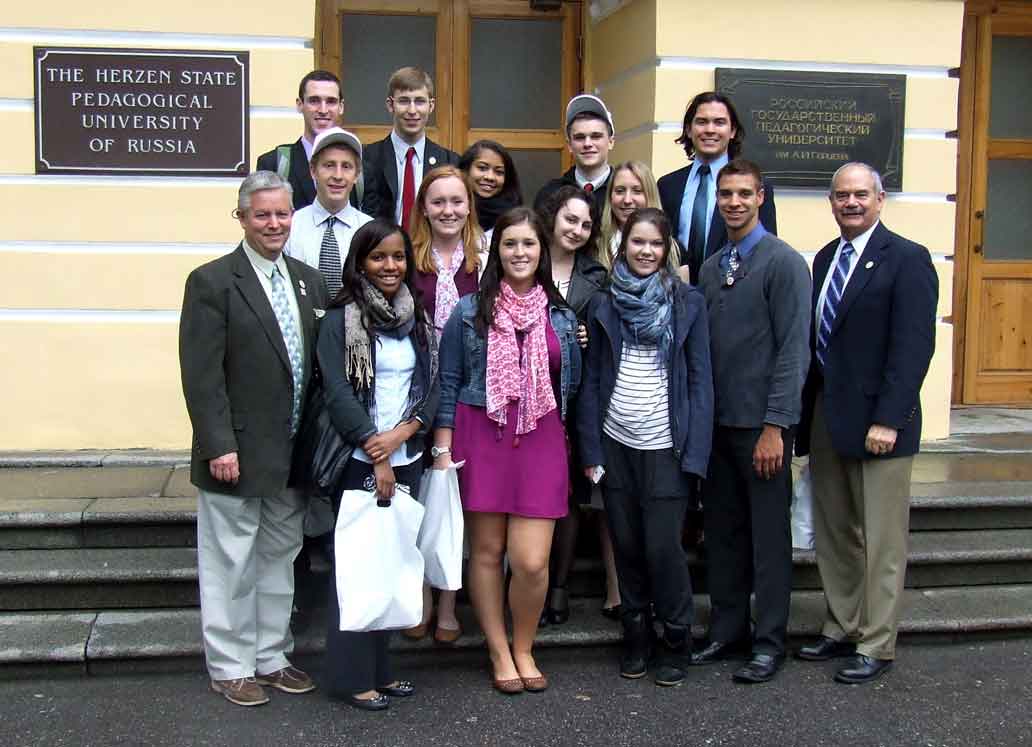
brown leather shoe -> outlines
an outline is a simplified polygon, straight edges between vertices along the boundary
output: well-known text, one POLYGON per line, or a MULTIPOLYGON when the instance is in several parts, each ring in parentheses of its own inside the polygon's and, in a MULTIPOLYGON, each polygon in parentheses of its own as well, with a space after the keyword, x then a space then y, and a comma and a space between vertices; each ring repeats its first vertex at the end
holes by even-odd
POLYGON ((528 692, 536 693, 543 692, 548 689, 549 685, 548 678, 544 675, 533 677, 521 678, 524 690, 528 692))
POLYGON ((269 686, 286 693, 297 694, 306 693, 316 689, 316 685, 308 674, 292 666, 288 666, 273 673, 255 676, 256 682, 260 685, 269 686))
POLYGON ((463 632, 461 626, 456 629, 444 628, 438 623, 435 629, 434 636, 434 641, 439 644, 446 645, 452 645, 462 636, 463 632))
POLYGON ((211 680, 210 686, 213 691, 221 695, 234 704, 246 707, 262 705, 269 702, 269 697, 253 677, 225 680, 211 680))
POLYGON ((410 640, 417 641, 422 639, 427 636, 430 627, 429 621, 421 624, 401 631, 402 636, 410 640))

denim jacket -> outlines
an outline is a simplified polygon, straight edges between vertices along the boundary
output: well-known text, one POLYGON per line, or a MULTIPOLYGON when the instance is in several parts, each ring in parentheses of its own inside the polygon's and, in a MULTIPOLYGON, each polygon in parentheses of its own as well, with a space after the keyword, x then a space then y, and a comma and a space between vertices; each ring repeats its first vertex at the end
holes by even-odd
MULTIPOLYGON (((440 345, 440 371, 441 395, 434 427, 454 428, 457 401, 478 407, 486 407, 486 382, 487 348, 486 339, 477 332, 475 325, 478 294, 470 294, 461 298, 446 323, 440 345)), ((565 422, 569 404, 579 388, 581 373, 581 355, 576 339, 577 320, 573 312, 568 308, 549 305, 550 323, 560 343, 561 353, 561 392, 560 415, 565 422)))

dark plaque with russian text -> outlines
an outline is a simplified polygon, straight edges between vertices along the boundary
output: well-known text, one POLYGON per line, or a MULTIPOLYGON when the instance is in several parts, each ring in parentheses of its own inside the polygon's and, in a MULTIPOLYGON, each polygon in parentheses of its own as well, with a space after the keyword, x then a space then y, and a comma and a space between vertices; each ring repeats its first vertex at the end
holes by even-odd
POLYGON ((827 188, 836 169, 848 161, 862 161, 872 165, 881 173, 884 189, 891 191, 901 191, 906 79, 904 75, 863 74, 716 68, 716 88, 732 100, 745 128, 744 155, 758 164, 771 182, 778 186, 827 188))
POLYGON ((36 174, 216 176, 241 176, 249 171, 249 52, 180 50, 34 47, 36 174))

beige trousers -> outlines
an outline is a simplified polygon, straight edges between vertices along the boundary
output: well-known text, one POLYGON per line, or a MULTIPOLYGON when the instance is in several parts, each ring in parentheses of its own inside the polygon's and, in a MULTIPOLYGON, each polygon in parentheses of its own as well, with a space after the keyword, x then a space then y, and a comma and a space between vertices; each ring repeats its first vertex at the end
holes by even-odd
POLYGON ((840 456, 832 446, 826 425, 823 404, 818 394, 811 432, 811 471, 814 500, 815 551, 827 605, 827 617, 821 633, 831 639, 856 641, 858 653, 880 659, 893 659, 906 570, 910 487, 913 457, 878 459, 859 459, 840 456))

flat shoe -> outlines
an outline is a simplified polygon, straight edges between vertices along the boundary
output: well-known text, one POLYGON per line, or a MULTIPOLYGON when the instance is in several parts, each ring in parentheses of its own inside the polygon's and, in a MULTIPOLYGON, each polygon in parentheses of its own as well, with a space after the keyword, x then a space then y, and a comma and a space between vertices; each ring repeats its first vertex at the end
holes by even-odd
POLYGON ((367 699, 359 698, 353 695, 346 697, 345 702, 357 709, 369 711, 379 711, 387 709, 389 706, 390 700, 388 696, 381 693, 375 697, 367 699))
POLYGON ((463 632, 461 625, 458 629, 445 628, 438 624, 434 633, 434 641, 439 644, 446 645, 452 645, 462 636, 463 632))
POLYGON ((529 692, 536 693, 545 691, 548 687, 549 683, 546 676, 543 675, 534 677, 521 678, 523 689, 529 692))
POLYGON ((513 695, 521 693, 525 691, 524 682, 520 677, 504 680, 492 679, 492 687, 499 692, 508 695, 513 695))
POLYGON ((833 639, 822 635, 814 644, 801 647, 796 654, 797 658, 809 661, 826 661, 831 659, 856 655, 855 644, 848 641, 833 639))
POLYGON ((622 609, 621 605, 619 604, 610 607, 602 607, 600 611, 603 616, 611 620, 620 620, 622 609))
POLYGON ((412 681, 402 680, 395 685, 376 688, 381 695, 396 697, 406 697, 411 696, 415 693, 416 689, 412 681))
POLYGON ((405 629, 401 631, 402 636, 410 640, 417 641, 423 639, 429 633, 430 625, 428 620, 428 622, 420 624, 411 628, 405 629))
POLYGON ((836 681, 843 684, 862 684, 878 678, 891 668, 893 664, 893 660, 878 659, 860 654, 858 654, 833 676, 836 681))
POLYGON ((785 658, 783 654, 773 655, 761 653, 755 653, 746 664, 732 675, 732 679, 737 682, 749 684, 754 684, 768 682, 775 676, 782 665, 785 658))

